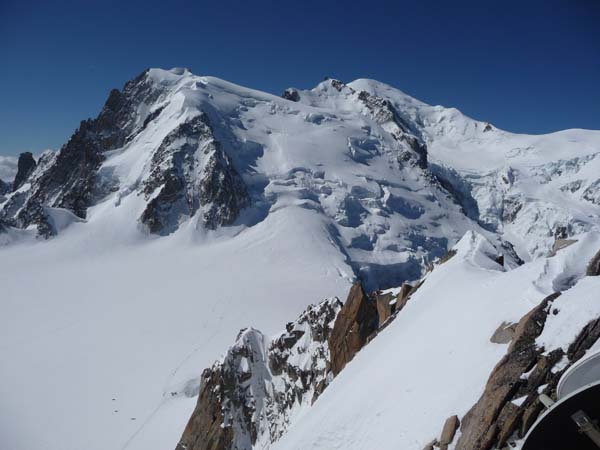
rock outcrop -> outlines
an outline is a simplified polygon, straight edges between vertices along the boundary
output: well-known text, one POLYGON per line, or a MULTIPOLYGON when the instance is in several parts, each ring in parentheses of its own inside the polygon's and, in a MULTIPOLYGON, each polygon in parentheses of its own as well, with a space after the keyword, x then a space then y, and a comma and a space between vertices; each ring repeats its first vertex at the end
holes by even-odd
POLYGON ((401 117, 390 101, 364 91, 358 92, 358 98, 365 106, 367 110, 376 122, 389 132, 400 145, 400 150, 398 156, 398 161, 405 164, 415 165, 423 169, 427 168, 427 146, 417 138, 411 131, 409 126, 401 117))
POLYGON ((7 193, 11 190, 8 184, 4 182, 4 181, 0 179, 0 196, 1 196, 7 193))
POLYGON ((152 168, 149 176, 144 182, 142 191, 149 202, 140 219, 150 232, 160 234, 168 234, 177 228, 183 217, 192 217, 200 208, 202 211, 202 222, 206 228, 211 229, 232 223, 237 217, 241 209, 249 204, 249 198, 245 185, 235 169, 229 156, 215 138, 207 114, 201 114, 187 121, 168 134, 152 158, 152 168))
POLYGON ((556 387, 561 375, 589 349, 600 338, 600 319, 594 319, 585 326, 567 349, 560 348, 546 349, 537 345, 536 340, 543 330, 549 313, 560 314, 557 310, 552 310, 552 304, 561 293, 556 293, 547 297, 536 307, 521 319, 514 330, 514 336, 506 354, 491 373, 483 393, 477 402, 462 420, 461 435, 456 445, 456 450, 481 450, 502 449, 514 437, 522 439, 544 408, 537 398, 542 393, 554 397, 556 387))
POLYGON ((391 292, 383 293, 379 291, 375 291, 371 296, 376 305, 378 315, 379 327, 381 327, 392 315, 396 309, 397 299, 391 292))
POLYGON ((27 179, 32 173, 36 166, 36 162, 31 152, 24 152, 19 155, 17 166, 17 173, 13 183, 12 190, 15 191, 23 185, 27 179))
POLYGON ((378 329, 379 321, 375 302, 366 295, 360 282, 356 282, 352 287, 346 301, 339 314, 329 338, 329 347, 331 362, 331 369, 334 376, 338 374, 355 355, 367 342, 369 337, 378 329))
POLYGON ((444 424, 440 437, 439 442, 439 446, 440 450, 447 450, 449 445, 451 444, 460 425, 460 421, 456 415, 455 415, 448 418, 444 424))
POLYGON ((246 329, 241 331, 234 345, 229 350, 223 360, 216 363, 202 374, 199 398, 195 409, 177 446, 177 450, 246 450, 258 448, 276 441, 285 431, 296 408, 312 404, 329 383, 328 372, 329 352, 327 342, 331 332, 331 326, 342 306, 340 300, 332 299, 309 307, 297 320, 286 325, 286 331, 272 340, 256 329, 246 329))
POLYGON ((0 211, 0 219, 4 220, 12 226, 23 228, 33 225, 37 227, 39 235, 46 237, 52 236, 56 232, 46 211, 47 207, 68 209, 80 218, 85 218, 87 210, 95 201, 106 194, 97 180, 97 172, 104 159, 105 152, 122 146, 131 139, 141 130, 139 109, 141 104, 149 104, 158 98, 160 90, 147 76, 147 71, 125 84, 123 91, 112 90, 102 110, 96 119, 84 120, 66 144, 57 152, 43 154, 36 166, 31 155, 23 154, 19 159, 19 170, 13 188, 21 187, 25 180, 30 181, 31 187, 24 192, 19 192, 9 198, 0 211))
POLYGON ((298 102, 300 99, 300 95, 297 89, 292 88, 288 88, 282 93, 282 98, 295 102, 298 102))
MULTIPOLYGON (((21 188, 27 180, 30 185, 27 189, 18 189, 0 208, 0 219, 17 228, 25 228, 35 224, 41 237, 50 237, 56 233, 48 212, 49 208, 61 208, 69 210, 82 219, 86 218, 88 208, 119 188, 119 179, 113 179, 110 170, 100 175, 100 170, 108 151, 122 148, 134 139, 163 113, 165 106, 161 101, 169 88, 151 78, 148 70, 124 85, 123 91, 112 90, 98 118, 83 121, 70 139, 58 152, 43 155, 37 165, 30 153, 21 154, 18 164, 19 168, 13 190, 21 188)), ((215 138, 207 114, 202 113, 173 128, 154 152, 149 165, 149 174, 135 187, 125 189, 126 195, 135 189, 149 201, 139 220, 153 233, 167 234, 177 228, 182 218, 192 216, 201 209, 201 224, 210 229, 231 223, 236 219, 241 209, 249 204, 249 197, 245 185, 233 166, 232 160, 215 138)))
POLYGON ((510 342, 514 337, 517 324, 507 322, 503 321, 498 327, 490 338, 490 342, 498 344, 506 344, 510 342))
POLYGON ((594 256, 589 263, 586 270, 586 275, 589 276, 599 276, 600 274, 600 249, 594 256))

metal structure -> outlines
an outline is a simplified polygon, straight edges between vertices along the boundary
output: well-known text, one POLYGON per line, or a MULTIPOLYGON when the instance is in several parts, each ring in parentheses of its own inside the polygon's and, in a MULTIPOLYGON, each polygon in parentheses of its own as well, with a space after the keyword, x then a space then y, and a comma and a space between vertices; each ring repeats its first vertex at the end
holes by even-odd
POLYGON ((557 386, 557 401, 553 402, 548 396, 542 394, 539 401, 547 408, 531 428, 525 437, 521 450, 600 450, 600 352, 579 361, 566 371, 557 386))

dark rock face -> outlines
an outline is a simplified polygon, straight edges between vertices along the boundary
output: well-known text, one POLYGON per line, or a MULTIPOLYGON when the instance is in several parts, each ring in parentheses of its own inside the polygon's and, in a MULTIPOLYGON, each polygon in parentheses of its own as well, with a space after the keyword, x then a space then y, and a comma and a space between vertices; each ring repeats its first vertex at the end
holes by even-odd
POLYGON ((594 256, 587 266, 586 275, 589 276, 599 276, 600 274, 600 249, 594 256))
POLYGON ((271 340, 255 329, 246 329, 241 331, 234 346, 230 348, 225 358, 203 372, 198 402, 178 445, 176 450, 249 450, 256 445, 275 442, 287 429, 293 409, 297 406, 314 402, 327 385, 328 350, 327 341, 331 332, 330 324, 334 321, 342 305, 336 298, 309 307, 297 320, 286 325, 286 332, 271 340))
POLYGON ((202 375, 201 388, 197 402, 198 406, 202 405, 202 408, 197 407, 191 417, 175 450, 219 450, 232 448, 233 434, 233 427, 223 427, 224 422, 221 386, 223 382, 223 375, 220 368, 213 366, 213 368, 205 370, 202 375))
POLYGON ((288 88, 283 92, 282 97, 283 98, 294 102, 298 102, 300 99, 300 95, 298 91, 296 89, 292 88, 288 88))
POLYGON ((523 207, 523 205, 520 198, 515 196, 516 197, 508 197, 503 200, 503 207, 501 217, 503 222, 510 223, 514 222, 518 214, 523 207))
POLYGON ((358 95, 358 98, 366 107, 375 121, 380 124, 389 123, 394 124, 396 129, 391 133, 394 139, 405 146, 406 150, 401 151, 398 156, 398 161, 405 164, 415 165, 423 169, 427 168, 427 149, 425 144, 421 142, 411 133, 408 125, 400 116, 394 107, 389 101, 377 96, 372 95, 365 91, 361 91, 358 95))
POLYGON ((600 180, 596 180, 583 192, 582 197, 586 200, 596 205, 600 205, 600 180))
POLYGON ((24 228, 30 225, 37 225, 39 235, 46 237, 52 236, 55 232, 46 211, 47 207, 68 209, 81 218, 86 218, 87 208, 105 193, 98 191, 96 184, 97 171, 104 159, 103 153, 122 146, 140 131, 140 127, 136 125, 138 106, 143 103, 151 103, 160 95, 160 91, 146 76, 147 72, 144 72, 124 85, 123 91, 115 90, 111 92, 102 110, 96 119, 83 121, 68 142, 55 154, 42 156, 36 167, 30 154, 19 158, 19 172, 15 181, 15 186, 21 186, 25 179, 31 181, 31 187, 28 191, 10 198, 0 212, 0 218, 15 227, 24 228))
POLYGON ((376 332, 379 323, 376 304, 365 293, 360 282, 356 282, 352 287, 347 299, 336 320, 329 341, 329 345, 331 364, 331 370, 335 377, 345 366, 366 343, 370 335, 376 332))
POLYGON ((0 196, 5 194, 9 192, 10 190, 10 189, 9 185, 2 180, 0 178, 0 196))
MULTIPOLYGON (((163 112, 163 106, 153 108, 164 91, 162 86, 153 82, 146 71, 124 85, 123 91, 112 90, 102 110, 96 119, 83 121, 70 139, 56 154, 44 154, 36 166, 31 154, 22 154, 19 160, 19 170, 14 186, 19 188, 27 180, 32 185, 26 191, 14 193, 4 204, 0 212, 0 219, 12 226, 22 229, 35 224, 41 237, 50 237, 56 233, 50 213, 52 208, 65 208, 85 220, 88 208, 114 190, 115 186, 98 175, 107 151, 123 147, 156 119, 163 112)), ((202 208, 202 224, 209 229, 232 223, 236 219, 241 209, 249 204, 249 198, 245 185, 235 170, 229 156, 215 139, 207 116, 203 113, 169 133, 153 156, 151 174, 143 183, 142 192, 148 199, 148 204, 141 217, 141 222, 153 233, 168 234, 177 228, 182 217, 194 215, 198 209, 202 208)))
POLYGON ((249 198, 245 185, 236 171, 230 158, 213 135, 207 114, 201 114, 184 123, 167 135, 153 157, 150 177, 144 182, 143 193, 150 200, 140 219, 152 233, 167 234, 175 230, 184 216, 192 216, 202 207, 202 219, 206 228, 214 229, 218 226, 230 224, 236 219, 241 209, 249 204, 249 198))
POLYGON ((342 81, 335 79, 330 79, 331 85, 339 92, 341 92, 344 87, 346 87, 345 83, 342 82, 342 81))
POLYGON ((21 187, 36 167, 36 163, 31 152, 24 152, 19 155, 17 166, 17 173, 14 180, 12 190, 14 191, 21 187))
POLYGON ((586 352, 600 338, 600 319, 597 318, 588 323, 565 351, 560 348, 549 351, 536 346, 536 338, 541 334, 553 302, 560 294, 556 293, 547 297, 535 308, 521 319, 515 328, 513 337, 507 353, 494 369, 489 378, 483 394, 462 420, 461 435, 455 448, 459 450, 486 450, 503 448, 514 434, 521 439, 533 424, 543 409, 537 397, 541 393, 555 397, 556 386, 562 374, 586 352), (556 368, 556 364, 565 357, 568 363, 556 368), (525 398, 517 405, 512 400, 525 398))

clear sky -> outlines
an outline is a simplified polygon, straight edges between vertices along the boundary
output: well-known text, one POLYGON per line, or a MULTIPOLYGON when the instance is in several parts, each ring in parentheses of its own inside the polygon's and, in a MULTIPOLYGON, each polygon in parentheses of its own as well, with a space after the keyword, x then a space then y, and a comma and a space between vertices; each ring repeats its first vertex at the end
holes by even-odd
POLYGON ((457 107, 468 115, 514 132, 543 133, 568 128, 600 129, 600 0, 479 0, 475 2, 447 1, 365 1, 357 2, 299 0, 293 2, 248 0, 144 1, 56 1, 0 0, 0 155, 60 147, 84 118, 96 116, 112 87, 119 87, 147 67, 187 66, 196 74, 217 76, 242 85, 278 94, 287 87, 312 88, 326 75, 346 81, 366 77, 384 81, 425 102, 457 107))

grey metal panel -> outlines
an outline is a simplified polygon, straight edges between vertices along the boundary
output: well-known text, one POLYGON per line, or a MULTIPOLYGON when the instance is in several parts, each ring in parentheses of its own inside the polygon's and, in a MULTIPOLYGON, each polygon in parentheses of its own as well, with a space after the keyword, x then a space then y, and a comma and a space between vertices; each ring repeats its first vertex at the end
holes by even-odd
POLYGON ((561 399, 574 392, 584 386, 600 381, 600 352, 598 352, 582 359, 569 368, 561 378, 557 386, 557 398, 561 399))

